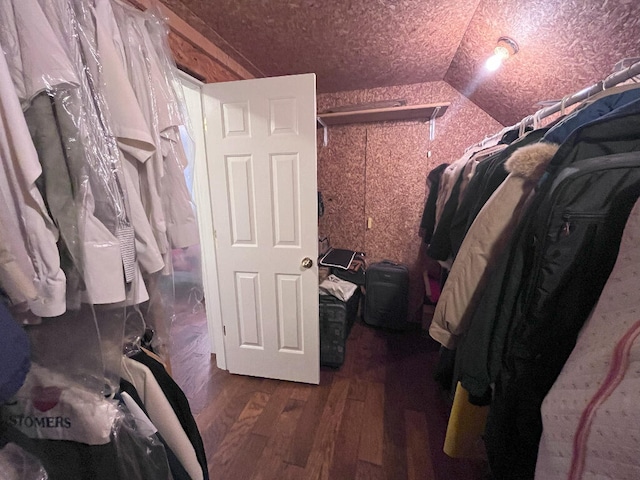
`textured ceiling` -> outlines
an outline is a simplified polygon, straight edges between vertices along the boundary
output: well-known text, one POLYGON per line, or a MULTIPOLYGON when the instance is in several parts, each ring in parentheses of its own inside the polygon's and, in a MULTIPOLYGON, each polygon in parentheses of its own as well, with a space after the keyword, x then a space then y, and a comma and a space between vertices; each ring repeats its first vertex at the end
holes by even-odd
POLYGON ((287 0, 161 0, 168 6, 257 76, 272 76, 313 72, 317 74, 318 93, 322 93, 444 80, 464 94, 501 123, 509 125, 534 112, 538 101, 561 97, 598 81, 610 73, 617 62, 626 57, 640 56, 640 0, 287 0), (512 36, 518 43, 521 51, 495 73, 485 74, 482 68, 484 60, 491 54, 497 40, 502 35, 512 36))

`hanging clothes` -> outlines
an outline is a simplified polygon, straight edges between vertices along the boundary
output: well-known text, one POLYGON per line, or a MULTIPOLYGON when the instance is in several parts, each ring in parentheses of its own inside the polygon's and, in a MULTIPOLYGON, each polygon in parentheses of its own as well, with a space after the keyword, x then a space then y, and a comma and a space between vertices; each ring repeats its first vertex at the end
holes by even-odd
POLYGON ((576 345, 553 386, 545 398, 541 408, 543 428, 537 459, 535 476, 539 480, 581 479, 583 475, 591 477, 599 476, 620 479, 634 479, 640 477, 637 430, 640 423, 640 410, 635 401, 639 377, 640 353, 637 342, 640 300, 640 283, 637 278, 640 261, 640 202, 636 202, 625 226, 616 263, 595 307, 579 336, 576 345))
POLYGON ((558 148, 556 144, 532 144, 516 150, 505 163, 505 169, 508 174, 506 178, 487 201, 468 231, 454 262, 436 307, 428 334, 446 348, 453 349, 457 346, 458 337, 466 332, 472 315, 493 267, 507 246, 513 231, 530 200, 529 196, 558 148))
MULTIPOLYGON (((0 42, 5 53, 0 61, 0 130, 0 194, 8 207, 0 211, 0 292, 14 306, 26 304, 34 315, 52 317, 29 329, 34 364, 18 392, 28 365, 19 351, 25 343, 9 329, 11 361, 3 362, 1 399, 16 394, 1 409, 0 446, 12 441, 41 460, 51 479, 208 479, 204 448, 187 401, 178 386, 164 377, 162 389, 146 366, 121 356, 127 307, 149 301, 148 283, 158 305, 158 274, 171 272, 171 249, 190 246, 198 242, 197 224, 183 172, 187 164, 177 127, 184 125, 166 40, 166 27, 155 15, 128 10, 120 22, 116 15, 123 6, 106 0, 11 0, 0 5, 0 42), (142 398, 117 391, 121 370, 138 385, 142 398), (163 434, 159 435, 140 405, 146 406, 163 434)), ((164 326, 166 317, 159 315, 144 320, 164 326)))
POLYGON ((429 172, 426 183, 429 190, 420 224, 420 235, 423 239, 424 243, 429 244, 431 240, 435 227, 436 221, 436 205, 439 187, 443 172, 449 165, 445 163, 438 166, 429 172))
POLYGON ((100 84, 103 88, 103 94, 107 102, 120 152, 124 181, 128 192, 130 192, 130 207, 135 234, 136 256, 143 274, 151 274, 164 269, 164 262, 142 203, 136 179, 126 167, 129 160, 144 163, 155 153, 156 147, 150 128, 143 114, 128 77, 123 49, 123 41, 109 0, 98 0, 93 11, 96 24, 97 45, 99 50, 102 67, 98 72, 104 77, 100 84))
POLYGON ((439 186, 437 200, 436 199, 435 228, 436 228, 442 216, 446 204, 453 193, 454 187, 459 178, 461 173, 465 166, 471 159, 474 155, 485 148, 495 145, 497 141, 492 144, 484 145, 481 147, 475 147, 465 152, 463 156, 445 168, 442 174, 439 186))
MULTIPOLYGON (((611 257, 620 238, 621 229, 635 199, 633 193, 640 171, 634 164, 634 158, 625 159, 620 166, 610 159, 615 168, 607 169, 607 159, 590 160, 602 152, 633 151, 640 146, 636 131, 640 104, 635 102, 574 131, 560 148, 547 168, 547 174, 526 217, 519 225, 508 254, 495 273, 496 283, 486 290, 472 321, 468 335, 471 340, 464 343, 460 358, 462 362, 462 384, 473 394, 481 390, 469 373, 489 368, 489 377, 496 382, 487 428, 487 448, 495 478, 528 478, 532 476, 541 428, 539 410, 542 400, 568 357, 578 332, 595 301, 613 264, 611 257), (476 324, 478 314, 486 314, 488 304, 498 313, 476 324), (485 360, 469 355, 482 350, 484 338, 492 345, 483 353, 485 360), (487 330, 484 336, 471 333, 482 324, 487 330), (603 169, 590 176, 581 172, 598 168, 603 169), (564 166, 569 166, 564 177, 559 175, 564 166), (517 428, 518 424, 527 424, 527 429, 517 428)), ((481 393, 489 386, 485 383, 481 393)))
POLYGON ((109 443, 112 426, 118 414, 117 407, 109 400, 62 375, 34 363, 31 367, 24 384, 11 402, 2 408, 2 418, 29 437, 48 440, 64 440, 82 443, 88 445, 101 445, 109 443))
MULTIPOLYGON (((481 397, 485 396, 490 384, 494 382, 501 365, 502 351, 508 324, 503 325, 496 319, 504 318, 507 323, 511 307, 506 303, 514 301, 520 286, 520 280, 528 271, 523 271, 521 266, 517 268, 508 254, 501 257, 491 277, 470 323, 468 334, 469 341, 463 341, 459 348, 458 360, 461 364, 462 382, 472 396, 481 397)), ((570 164, 582 159, 618 151, 632 151, 639 143, 630 127, 635 119, 633 102, 629 111, 617 110, 615 115, 606 116, 577 128, 562 145, 547 168, 542 180, 546 180, 557 172, 559 164, 570 164), (613 138, 610 133, 619 129, 620 135, 613 138)), ((521 221, 508 248, 512 251, 523 227, 521 221)))
MULTIPOLYGON (((58 316, 66 310, 66 278, 60 266, 60 258, 56 243, 59 233, 49 214, 36 183, 42 171, 14 86, 7 58, 18 58, 15 45, 10 54, 0 57, 0 107, 2 111, 0 118, 0 160, 2 164, 2 173, 0 177, 0 190, 5 207, 0 213, 1 230, 8 233, 7 243, 3 242, 0 248, 4 251, 2 271, 7 274, 3 278, 2 283, 13 304, 27 303, 34 314, 40 316, 58 316)), ((0 12, 3 22, 2 35, 10 31, 11 25, 15 25, 6 8, 11 6, 3 2, 0 12)), ((25 90, 24 82, 20 82, 21 89, 25 90)), ((14 69, 14 76, 18 76, 19 71, 14 69)))
POLYGON ((446 169, 443 174, 443 178, 450 176, 449 182, 441 183, 437 201, 444 203, 440 212, 430 244, 427 251, 430 257, 441 262, 445 267, 449 268, 452 258, 451 254, 450 227, 460 201, 464 196, 467 187, 469 183, 469 178, 473 173, 478 162, 483 159, 506 148, 506 145, 496 145, 476 151, 471 155, 466 155, 446 169))
POLYGON ((113 6, 123 40, 129 79, 152 133, 157 150, 150 158, 143 163, 129 161, 126 166, 139 186, 139 192, 161 253, 165 259, 165 266, 170 267, 169 252, 171 248, 182 248, 198 243, 197 226, 184 179, 183 172, 187 164, 181 145, 178 141, 177 126, 184 123, 180 117, 179 109, 175 107, 175 97, 161 69, 162 62, 155 47, 149 32, 147 19, 139 12, 116 1, 113 6))
POLYGON ((127 400, 127 396, 134 402, 142 413, 138 413, 135 417, 144 416, 144 423, 150 423, 150 427, 164 446, 168 462, 173 480, 190 480, 190 477, 174 453, 163 438, 158 432, 155 426, 148 417, 148 413, 143 402, 134 386, 122 378, 120 381, 120 394, 125 400, 125 402, 131 411, 134 412, 131 402, 127 400))
MULTIPOLYGON (((116 443, 119 461, 117 466, 120 470, 123 477, 176 480, 181 477, 173 475, 174 471, 185 476, 181 478, 189 479, 179 462, 171 467, 172 462, 168 459, 172 451, 167 449, 158 432, 146 413, 128 392, 122 391, 115 396, 120 402, 121 408, 129 412, 128 418, 118 425, 121 442, 116 443), (136 427, 134 431, 128 431, 130 426, 136 427), (146 440, 142 443, 140 439, 146 440)), ((175 455, 171 455, 172 459, 176 460, 175 455)))
POLYGON ((184 393, 169 374, 161 363, 143 350, 132 356, 132 359, 141 363, 147 367, 152 373, 173 410, 194 449, 205 480, 209 478, 206 456, 203 443, 196 423, 191 412, 188 401, 184 393))
POLYGON ((51 480, 95 480, 110 479, 143 480, 172 480, 165 448, 153 427, 144 416, 131 411, 126 403, 108 399, 38 365, 33 366, 24 385, 12 402, 4 406, 2 412, 3 422, 0 426, 0 439, 15 443, 39 459, 51 480))
POLYGON ((615 110, 640 99, 640 86, 636 85, 621 85, 606 90, 595 96, 582 104, 562 121, 551 128, 545 136, 544 141, 551 143, 563 143, 577 127, 584 125, 592 121, 597 120, 615 110))
POLYGON ((0 424, 0 438, 17 445, 38 459, 46 472, 48 480, 67 480, 71 479, 84 480, 130 480, 131 477, 122 477, 117 467, 118 461, 117 452, 113 444, 109 443, 102 445, 88 445, 77 442, 70 442, 32 439, 12 426, 0 424))
POLYGON ((84 279, 87 286, 86 302, 94 303, 114 303, 126 300, 126 290, 139 275, 136 268, 134 234, 129 207, 128 193, 122 179, 122 168, 106 104, 99 87, 99 79, 91 73, 99 62, 94 23, 88 8, 89 1, 56 0, 52 2, 41 0, 41 5, 61 39, 66 45, 80 78, 80 116, 84 121, 80 123, 80 134, 85 146, 84 159, 88 164, 87 173, 89 184, 88 194, 89 205, 93 204, 95 218, 103 225, 85 220, 85 247, 97 250, 88 252, 84 258, 84 279), (122 265, 122 269, 114 268, 116 252, 121 257, 116 264, 122 265), (105 252, 109 252, 112 257, 100 257, 107 254, 98 249, 101 245, 105 246, 105 252), (113 278, 107 283, 103 272, 107 272, 113 278))
POLYGON ((60 232, 63 258, 75 264, 65 266, 67 272, 80 272, 83 278, 79 281, 74 273, 67 284, 67 301, 77 309, 80 301, 79 288, 86 288, 94 303, 111 303, 124 300, 124 281, 118 268, 104 268, 122 262, 121 256, 127 244, 116 237, 121 234, 127 237, 128 222, 123 204, 122 193, 114 177, 107 140, 91 90, 90 80, 83 75, 82 58, 84 53, 75 39, 82 37, 80 32, 73 32, 76 23, 71 19, 72 12, 59 2, 45 2, 42 6, 33 0, 11 4, 13 17, 4 17, 7 24, 20 24, 17 38, 6 38, 6 29, 2 44, 12 46, 20 56, 18 60, 15 54, 8 57, 12 62, 17 91, 23 94, 22 98, 43 169, 43 192, 47 186, 45 198, 49 211, 53 213, 60 232), (48 45, 52 54, 46 61, 42 61, 42 49, 34 49, 31 45, 48 45), (66 181, 57 175, 66 171, 71 175, 66 181), (43 122, 43 116, 49 114, 55 121, 43 122), (48 94, 52 97, 50 102, 44 97, 48 94))
POLYGON ((122 371, 124 379, 134 385, 149 414, 151 420, 185 469, 193 480, 204 480, 204 472, 199 462, 194 448, 178 419, 175 412, 149 368, 142 364, 127 357, 123 357, 122 371))
POLYGON ((505 148, 482 161, 476 168, 475 173, 470 180, 466 193, 459 203, 451 222, 448 234, 451 247, 451 255, 455 260, 463 240, 476 217, 491 196, 508 175, 507 171, 504 167, 505 163, 515 151, 528 145, 538 142, 546 132, 546 129, 539 129, 527 133, 512 142, 505 148))

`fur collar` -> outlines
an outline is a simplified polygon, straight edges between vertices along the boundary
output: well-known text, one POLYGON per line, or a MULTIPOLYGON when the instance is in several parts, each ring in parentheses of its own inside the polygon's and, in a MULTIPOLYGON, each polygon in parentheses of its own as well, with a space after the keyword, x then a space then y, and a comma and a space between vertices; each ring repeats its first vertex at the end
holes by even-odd
POLYGON ((531 181, 537 181, 543 174, 547 165, 558 149, 560 145, 552 143, 540 142, 520 148, 513 153, 505 163, 505 169, 511 174, 521 177, 531 181))

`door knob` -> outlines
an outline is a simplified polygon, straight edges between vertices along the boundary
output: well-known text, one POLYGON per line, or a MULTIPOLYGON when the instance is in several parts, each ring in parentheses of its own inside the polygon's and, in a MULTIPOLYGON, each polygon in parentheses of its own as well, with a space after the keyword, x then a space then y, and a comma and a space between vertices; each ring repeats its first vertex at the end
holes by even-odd
POLYGON ((308 269, 312 267, 313 266, 313 262, 309 257, 305 257, 301 262, 301 266, 306 269, 308 269))

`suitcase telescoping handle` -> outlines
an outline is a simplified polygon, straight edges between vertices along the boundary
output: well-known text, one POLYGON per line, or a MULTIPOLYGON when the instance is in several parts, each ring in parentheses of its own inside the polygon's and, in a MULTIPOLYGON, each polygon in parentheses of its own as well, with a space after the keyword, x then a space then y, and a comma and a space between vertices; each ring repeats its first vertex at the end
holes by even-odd
POLYGON ((394 265, 394 266, 398 266, 399 264, 390 260, 386 259, 385 259, 380 262, 380 263, 394 265))

